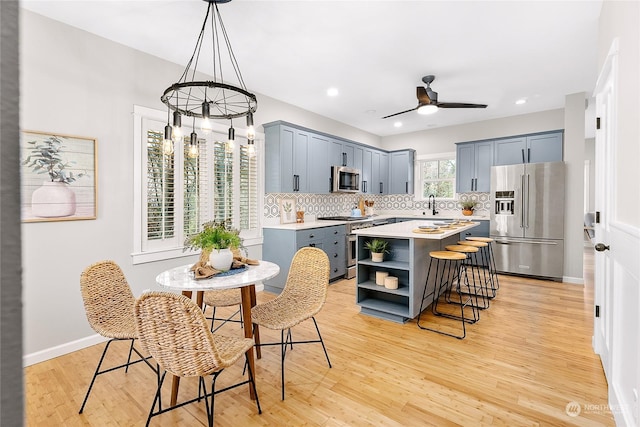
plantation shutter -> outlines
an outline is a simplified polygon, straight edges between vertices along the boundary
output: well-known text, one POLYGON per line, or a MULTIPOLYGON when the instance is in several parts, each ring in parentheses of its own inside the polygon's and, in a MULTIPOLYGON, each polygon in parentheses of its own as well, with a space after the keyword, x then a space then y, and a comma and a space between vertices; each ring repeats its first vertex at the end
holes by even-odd
POLYGON ((185 138, 184 149, 184 208, 183 212, 184 224, 183 236, 187 237, 199 232, 203 223, 209 221, 209 205, 207 196, 208 192, 208 166, 207 157, 206 140, 200 139, 198 145, 198 155, 194 157, 189 156, 189 138, 185 138))
POLYGON ((258 179, 257 156, 249 153, 249 147, 243 144, 240 148, 240 181, 239 189, 240 193, 239 198, 239 230, 253 230, 258 228, 258 202, 257 198, 258 194, 258 179))
POLYGON ((175 237, 175 175, 174 154, 167 155, 163 154, 163 130, 148 129, 146 133, 147 137, 147 165, 146 198, 146 234, 148 242, 168 239, 175 237))
POLYGON ((213 189, 213 220, 218 221, 224 221, 228 219, 233 219, 233 152, 227 149, 227 142, 218 141, 213 142, 213 169, 212 183, 213 189))

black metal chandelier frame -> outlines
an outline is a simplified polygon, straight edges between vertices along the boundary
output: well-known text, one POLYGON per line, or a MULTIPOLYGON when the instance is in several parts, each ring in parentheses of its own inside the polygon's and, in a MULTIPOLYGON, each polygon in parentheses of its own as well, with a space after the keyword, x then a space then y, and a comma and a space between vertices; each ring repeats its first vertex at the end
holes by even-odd
POLYGON ((205 0, 208 4, 207 12, 192 55, 180 79, 165 90, 160 100, 171 110, 185 116, 198 118, 225 119, 229 120, 246 116, 252 122, 252 114, 257 110, 257 101, 256 96, 248 91, 245 84, 232 48, 217 5, 219 3, 226 3, 232 0, 205 0), (213 41, 212 51, 213 59, 213 81, 195 81, 195 76, 208 21, 211 15, 211 29, 213 41), (220 42, 222 37, 240 87, 225 83, 223 77, 220 42))

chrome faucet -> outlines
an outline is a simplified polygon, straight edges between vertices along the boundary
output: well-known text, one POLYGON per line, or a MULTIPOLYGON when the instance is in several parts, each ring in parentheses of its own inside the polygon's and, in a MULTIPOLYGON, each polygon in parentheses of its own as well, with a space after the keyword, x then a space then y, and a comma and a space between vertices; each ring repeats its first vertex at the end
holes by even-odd
POLYGON ((429 202, 428 203, 428 208, 432 209, 432 213, 434 216, 439 212, 436 210, 436 206, 435 195, 431 194, 428 197, 429 202), (432 203, 432 199, 433 197, 433 201, 432 203))

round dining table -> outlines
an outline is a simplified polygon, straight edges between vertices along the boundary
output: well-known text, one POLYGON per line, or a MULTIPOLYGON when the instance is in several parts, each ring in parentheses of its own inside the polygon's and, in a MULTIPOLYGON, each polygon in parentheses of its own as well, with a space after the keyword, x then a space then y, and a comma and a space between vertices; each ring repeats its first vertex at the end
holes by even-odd
MULTIPOLYGON (((191 299, 193 291, 197 292, 196 303, 202 308, 202 304, 204 291, 240 288, 242 297, 242 314, 244 325, 244 333, 245 337, 254 339, 256 343, 260 343, 258 326, 246 327, 251 324, 251 310, 256 304, 255 284, 279 275, 280 268, 277 264, 261 260, 258 265, 249 265, 239 272, 233 270, 205 279, 196 279, 194 273, 191 269, 192 264, 184 265, 167 270, 157 275, 156 281, 162 288, 179 292, 191 299)), ((176 405, 180 378, 174 375, 172 383, 171 405, 176 405)), ((246 352, 251 369, 255 374, 253 347, 246 352)), ((255 400, 253 389, 249 387, 250 397, 255 400)), ((256 346, 257 357, 260 358, 260 347, 256 346)))

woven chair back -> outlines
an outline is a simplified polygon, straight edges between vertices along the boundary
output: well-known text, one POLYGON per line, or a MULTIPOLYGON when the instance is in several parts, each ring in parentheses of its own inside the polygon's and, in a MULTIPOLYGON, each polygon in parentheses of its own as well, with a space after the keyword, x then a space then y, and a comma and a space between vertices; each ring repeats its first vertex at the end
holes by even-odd
POLYGON ((176 376, 187 377, 208 375, 224 367, 220 359, 205 317, 202 312, 192 300, 184 296, 167 292, 149 292, 144 294, 136 301, 134 310, 139 341, 142 348, 150 354, 164 370, 176 376))
POLYGON ((135 338, 135 322, 133 314, 133 308, 135 300, 128 283, 121 269, 114 261, 106 260, 92 264, 81 273, 80 282, 81 293, 87 318, 91 327, 100 335, 110 338, 135 338))
POLYGON ((296 310, 304 312, 310 317, 318 313, 322 307, 326 300, 330 274, 330 266, 329 259, 326 253, 318 248, 308 247, 304 247, 297 251, 292 260, 286 283, 280 297, 290 299, 295 302, 296 310))

